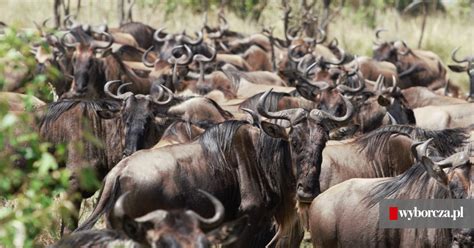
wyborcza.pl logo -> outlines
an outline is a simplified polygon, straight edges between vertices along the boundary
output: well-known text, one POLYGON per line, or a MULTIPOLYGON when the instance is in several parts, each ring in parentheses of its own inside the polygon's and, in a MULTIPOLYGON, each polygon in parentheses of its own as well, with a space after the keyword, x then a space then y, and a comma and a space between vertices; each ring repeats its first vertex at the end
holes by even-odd
POLYGON ((474 228, 474 200, 448 200, 444 199, 428 200, 401 200, 390 199, 381 201, 379 208, 380 213, 379 224, 380 228, 474 228))

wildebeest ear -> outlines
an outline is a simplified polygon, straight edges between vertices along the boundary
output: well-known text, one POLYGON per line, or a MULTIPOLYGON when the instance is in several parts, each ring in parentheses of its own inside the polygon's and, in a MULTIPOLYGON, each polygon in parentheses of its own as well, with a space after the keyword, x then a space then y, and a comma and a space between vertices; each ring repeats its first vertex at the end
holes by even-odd
POLYGON ((102 110, 97 110, 97 113, 100 118, 105 119, 111 119, 116 117, 118 112, 119 111, 107 110, 109 109, 104 109, 102 110))
POLYGON ((463 72, 467 71, 468 67, 467 69, 467 66, 455 65, 448 65, 448 67, 451 71, 456 72, 463 72))
POLYGON ((248 217, 246 215, 234 221, 225 223, 222 226, 207 233, 206 236, 211 243, 216 244, 220 244, 224 246, 228 245, 236 241, 243 232, 244 232, 248 225, 248 217))
POLYGON ((386 107, 384 106, 389 106, 390 104, 390 100, 381 95, 377 98, 377 100, 380 105, 386 107))
POLYGON ((287 140, 288 138, 285 128, 282 127, 278 125, 264 121, 262 121, 261 124, 262 130, 268 135, 274 138, 279 138, 287 140))

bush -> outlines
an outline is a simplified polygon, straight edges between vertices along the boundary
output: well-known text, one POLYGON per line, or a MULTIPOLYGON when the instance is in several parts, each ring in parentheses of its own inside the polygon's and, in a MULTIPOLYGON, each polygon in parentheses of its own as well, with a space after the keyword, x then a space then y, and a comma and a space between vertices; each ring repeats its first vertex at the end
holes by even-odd
POLYGON ((56 147, 55 152, 51 153, 51 144, 41 142, 35 128, 34 110, 31 105, 31 96, 36 96, 44 100, 50 100, 52 96, 49 92, 46 80, 50 75, 33 75, 36 64, 34 57, 30 52, 29 44, 40 41, 38 36, 33 33, 19 32, 13 28, 5 29, 5 35, 0 38, 0 89, 7 83, 9 75, 19 69, 27 71, 18 80, 21 91, 30 96, 24 100, 28 110, 21 113, 11 113, 5 103, 0 104, 0 203, 0 244, 6 247, 31 247, 46 244, 45 238, 56 237, 59 230, 58 222, 61 217, 66 217, 74 211, 71 203, 66 200, 58 201, 59 195, 67 190, 69 174, 67 170, 58 167, 58 163, 64 156, 64 146, 56 147))

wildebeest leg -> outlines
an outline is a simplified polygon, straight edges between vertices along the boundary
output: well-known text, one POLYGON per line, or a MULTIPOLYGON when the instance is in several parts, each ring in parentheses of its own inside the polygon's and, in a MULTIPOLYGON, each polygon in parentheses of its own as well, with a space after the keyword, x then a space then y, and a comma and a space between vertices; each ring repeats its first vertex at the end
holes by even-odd
POLYGON ((67 235, 77 228, 78 224, 78 215, 80 208, 82 200, 82 197, 79 190, 79 185, 80 187, 79 180, 77 174, 73 172, 69 181, 69 189, 66 195, 66 199, 71 201, 73 204, 74 208, 77 212, 68 217, 69 218, 62 217, 61 224, 61 236, 67 235))
POLYGON ((291 229, 286 232, 282 232, 282 235, 280 236, 277 244, 276 247, 283 248, 299 248, 304 236, 304 232, 303 227, 300 220, 296 219, 291 229))

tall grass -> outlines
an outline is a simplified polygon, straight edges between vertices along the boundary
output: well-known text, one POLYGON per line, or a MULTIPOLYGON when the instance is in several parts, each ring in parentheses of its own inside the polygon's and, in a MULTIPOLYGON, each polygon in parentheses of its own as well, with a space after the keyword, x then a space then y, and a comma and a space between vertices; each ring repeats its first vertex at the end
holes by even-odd
MULTIPOLYGON (((383 36, 388 40, 403 39, 411 48, 416 48, 420 34, 421 17, 401 16, 397 11, 382 9, 377 11, 345 8, 330 26, 329 37, 337 37, 344 49, 354 54, 372 56, 372 45, 374 27, 384 27, 390 31, 383 36)), ((460 54, 474 54, 474 20, 467 15, 464 10, 457 7, 450 7, 446 14, 435 14, 428 17, 424 38, 421 48, 433 51, 441 57, 445 64, 452 63, 450 56, 451 51, 458 46, 462 46, 460 54)), ((190 32, 199 30, 202 26, 203 20, 203 14, 193 14, 178 1, 174 2, 176 6, 170 12, 170 6, 164 1, 158 4, 149 4, 157 1, 147 0, 141 0, 135 7, 133 13, 134 19, 149 24, 154 27, 166 26, 169 31, 177 31, 186 30, 190 32)), ((52 16, 52 0, 41 1, 31 0, 0 0, 2 16, 0 20, 26 27, 33 27, 33 21, 40 22, 45 19, 52 16)), ((264 26, 274 26, 276 35, 283 36, 282 10, 279 5, 279 1, 270 1, 261 16, 259 23, 241 19, 231 13, 227 14, 231 29, 247 33, 260 32, 264 26)), ((111 26, 117 25, 116 10, 116 0, 84 1, 78 20, 90 24, 100 24, 106 22, 111 26)), ((460 74, 449 72, 449 76, 454 84, 461 86, 465 91, 468 87, 468 79, 466 74, 460 74)), ((208 24, 216 23, 217 9, 213 8, 208 13, 208 24)), ((77 1, 72 0, 72 7, 77 1)), ((297 10, 292 15, 298 16, 297 10)), ((296 5, 299 1, 291 2, 296 5)), ((71 11, 75 13, 74 6, 71 11)))

